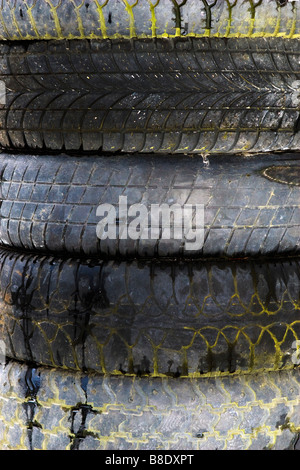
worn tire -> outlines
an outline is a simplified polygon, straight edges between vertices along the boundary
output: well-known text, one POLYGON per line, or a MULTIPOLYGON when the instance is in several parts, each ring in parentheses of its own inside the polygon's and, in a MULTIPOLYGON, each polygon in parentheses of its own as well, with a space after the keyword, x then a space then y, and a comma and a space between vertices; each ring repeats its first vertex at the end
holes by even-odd
MULTIPOLYGON (((175 161, 171 156, 108 156, 99 157, 39 156, 2 154, 0 158, 1 189, 0 228, 0 241, 2 245, 28 251, 87 257, 100 256, 106 258, 197 257, 207 258, 266 257, 298 255, 300 247, 300 207, 299 162, 296 154, 286 154, 284 159, 279 155, 262 155, 253 157, 225 156, 211 157, 208 167, 200 157, 177 156, 175 161), (191 245, 182 231, 181 239, 173 239, 174 220, 170 218, 171 236, 169 240, 162 238, 162 228, 157 239, 151 238, 150 228, 148 232, 148 239, 134 238, 122 239, 117 229, 116 239, 101 239, 97 237, 97 225, 103 218, 96 213, 99 204, 112 204, 119 217, 118 206, 120 196, 127 196, 128 205, 142 203, 151 214, 151 204, 167 205, 202 204, 204 208, 204 241, 191 245)), ((133 219, 128 217, 127 228, 133 219)), ((151 228, 151 218, 148 222, 151 228)))
POLYGON ((299 149, 299 41, 295 39, 269 38, 189 38, 168 40, 60 41, 9 42, 1 45, 0 58, 0 75, 1 85, 0 102, 0 147, 13 149, 83 151, 195 153, 236 153, 299 149))
MULTIPOLYGON (((135 451, 131 456, 138 457, 138 450, 155 451, 156 458, 166 453, 172 456, 188 450, 291 450, 299 447, 299 429, 300 383, 299 368, 294 370, 228 377, 189 379, 130 377, 105 377, 95 374, 86 375, 41 367, 35 368, 10 361, 2 370, 0 376, 0 450, 98 450, 107 451, 97 457, 100 464, 108 457, 112 457, 111 451, 135 451)), ((147 461, 148 452, 139 456, 147 461)), ((195 463, 195 451, 190 461, 195 463)))
POLYGON ((150 1, 105 0, 101 1, 93 0, 86 1, 80 0, 40 0, 36 1, 28 0, 7 0, 1 3, 0 12, 0 38, 15 40, 37 39, 90 38, 124 37, 131 38, 139 37, 174 36, 215 36, 219 37, 244 36, 261 36, 298 37, 300 25, 300 9, 297 2, 285 0, 267 0, 254 2, 250 0, 242 1, 226 1, 222 0, 212 1, 187 0, 180 3, 175 0, 169 1, 150 1))
POLYGON ((160 261, 152 260, 147 262, 125 261, 110 262, 40 257, 0 250, 0 315, 1 337, 6 342, 6 356, 22 361, 55 367, 98 372, 111 375, 194 376, 242 373, 293 368, 297 363, 296 341, 300 339, 299 303, 300 287, 299 258, 274 262, 237 261, 233 262, 160 261))
POLYGON ((299 39, 267 38, 208 38, 137 39, 130 41, 124 39, 104 40, 16 41, 0 42, 0 78, 8 90, 18 92, 53 91, 87 91, 93 93, 107 91, 114 91, 148 93, 162 93, 195 92, 199 93, 236 92, 290 91, 296 94, 299 90, 299 39))
MULTIPOLYGON (((219 262, 161 261, 100 261, 85 259, 89 256, 185 256, 184 248, 160 244, 154 249, 137 244, 102 246, 89 235, 96 225, 83 213, 99 193, 100 185, 90 185, 92 159, 75 160, 78 168, 67 181, 68 157, 47 157, 47 165, 18 155, 19 161, 7 156, 2 171, 2 242, 21 251, 0 250, 0 345, 6 356, 30 365, 9 361, 5 364, 0 350, 0 449, 231 449, 293 449, 299 437, 299 372, 295 344, 299 337, 299 258, 256 263, 252 261, 219 262), (73 219, 77 196, 80 201, 77 219, 73 219), (46 181, 39 180, 48 164, 46 181), (64 254, 64 258, 49 257, 50 253, 64 254), (67 259, 71 253, 82 257, 67 259), (73 215, 65 221, 66 212, 73 215)), ((299 149, 299 71, 298 62, 299 8, 295 2, 217 2, 196 1, 145 4, 114 0, 109 2, 8 0, 0 5, 0 39, 10 40, 0 46, 0 147, 10 149, 83 152, 236 153, 299 149), (80 42, 62 40, 79 37, 80 42)), ((236 188, 251 204, 234 216, 236 207, 213 206, 215 227, 208 223, 204 248, 198 255, 234 257, 254 255, 285 256, 299 253, 299 201, 296 160, 283 163, 273 157, 272 166, 243 174, 236 188), (252 204, 258 194, 270 197, 262 208, 252 204), (230 235, 221 245, 215 243, 214 235, 230 235), (262 226, 253 226, 254 214, 262 220, 262 226), (256 180, 263 183, 255 195, 256 180), (253 178, 248 188, 245 177, 253 178)), ((194 164, 188 188, 190 198, 196 197, 195 178, 205 181, 194 164)), ((132 187, 129 180, 120 186, 132 196, 139 197, 139 173, 132 187)), ((218 173, 226 188, 228 172, 220 159, 218 173)), ((111 162, 117 175, 126 174, 118 159, 111 162)), ((210 186, 204 197, 218 198, 210 186)), ((101 186, 106 192, 114 188, 110 181, 101 186)), ((180 179, 181 168, 177 167, 175 178, 180 179)))
POLYGON ((215 154, 220 153, 255 153, 271 151, 296 150, 300 148, 300 132, 298 132, 298 99, 293 103, 293 93, 261 92, 223 93, 130 93, 119 91, 108 93, 64 92, 8 93, 6 103, 0 113, 2 125, 0 131, 0 146, 5 149, 17 149, 30 152, 38 150, 45 152, 51 150, 62 151, 153 153, 215 154))

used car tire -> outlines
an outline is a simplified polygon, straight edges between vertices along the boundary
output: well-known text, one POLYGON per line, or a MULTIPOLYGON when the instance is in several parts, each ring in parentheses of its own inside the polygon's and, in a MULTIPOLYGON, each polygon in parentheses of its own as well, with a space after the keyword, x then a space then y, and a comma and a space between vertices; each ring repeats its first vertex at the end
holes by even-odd
MULTIPOLYGON (((15 362, 10 362, 2 368, 0 376, 0 430, 0 445, 2 450, 18 449, 29 450, 87 450, 122 451, 155 450, 153 457, 161 463, 165 453, 169 453, 167 462, 182 450, 291 450, 299 446, 299 408, 300 402, 299 369, 294 370, 224 377, 191 379, 128 377, 107 377, 95 374, 85 374, 48 368, 29 366, 15 362)), ((104 452, 104 458, 113 456, 108 452, 104 452)), ((131 456, 139 456, 138 452, 131 456)))
MULTIPOLYGON (((114 258, 188 257, 215 258, 272 257, 298 255, 300 246, 300 206, 299 159, 296 154, 276 155, 263 155, 248 157, 219 155, 203 161, 202 157, 150 155, 127 156, 87 156, 15 155, 2 153, 0 164, 1 181, 0 242, 4 246, 48 254, 57 253, 67 256, 114 258), (142 239, 137 227, 136 239, 124 238, 116 224, 120 223, 119 200, 121 196, 126 196, 128 205, 143 204, 147 209, 148 239, 142 239), (152 204, 170 207, 179 203, 182 229, 178 239, 174 239, 173 230, 179 220, 170 218, 170 239, 164 239, 162 221, 157 222, 161 229, 156 238, 151 238, 152 221, 150 217, 152 204), (188 240, 184 228, 184 214, 182 210, 185 204, 192 204, 195 218, 196 204, 203 205, 204 213, 204 229, 193 222, 198 237, 188 240), (106 213, 97 214, 97 209, 100 204, 111 204, 115 212, 116 238, 101 239, 96 227, 106 213)), ((127 231, 135 217, 128 216, 125 224, 127 231)))
POLYGON ((179 37, 164 39, 160 38, 150 39, 137 38, 133 40, 123 39, 91 40, 74 40, 4 41, 0 42, 0 77, 8 91, 23 92, 48 91, 87 91, 91 92, 116 91, 147 93, 162 93, 195 92, 199 93, 285 91, 294 92, 296 99, 299 88, 299 39, 266 37, 225 38, 221 37, 179 37))
POLYGON ((59 0, 25 0, 7 0, 1 4, 0 13, 0 38, 15 40, 37 39, 90 38, 125 37, 129 38, 142 37, 162 37, 186 35, 195 36, 276 36, 289 38, 297 35, 299 30, 299 7, 297 2, 286 0, 267 0, 255 2, 251 0, 240 2, 228 0, 207 1, 189 0, 180 2, 176 0, 164 1, 155 0, 146 2, 125 0, 59 0))
POLYGON ((300 285, 299 259, 271 261, 236 261, 232 262, 208 261, 151 260, 147 261, 106 261, 66 259, 17 253, 2 249, 0 253, 0 332, 6 347, 6 357, 30 363, 114 375, 192 377, 235 374, 294 368, 297 364, 297 342, 300 338, 299 301, 300 285))

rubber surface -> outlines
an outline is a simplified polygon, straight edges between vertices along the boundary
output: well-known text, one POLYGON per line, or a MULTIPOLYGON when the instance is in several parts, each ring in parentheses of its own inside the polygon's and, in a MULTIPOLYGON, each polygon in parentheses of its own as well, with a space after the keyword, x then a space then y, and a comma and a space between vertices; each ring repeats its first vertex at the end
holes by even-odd
POLYGON ((252 152, 299 149, 299 41, 295 39, 269 38, 177 38, 156 40, 55 41, 11 42, 1 44, 0 59, 1 98, 0 111, 0 144, 3 148, 78 151, 86 151, 186 153, 252 152))
POLYGON ((254 153, 283 150, 297 150, 300 145, 300 134, 297 127, 299 113, 297 105, 293 104, 293 93, 242 93, 198 94, 174 93, 144 94, 115 92, 108 94, 79 94, 75 92, 37 92, 35 93, 8 93, 5 107, 1 111, 2 120, 0 144, 3 148, 33 151, 38 150, 95 151, 161 153, 235 153, 250 152, 254 153))
MULTIPOLYGON (((1 189, 0 230, 1 245, 38 252, 80 256, 115 258, 188 257, 222 257, 226 258, 295 255, 299 253, 300 239, 300 211, 299 160, 297 154, 274 155, 259 155, 254 157, 228 156, 215 156, 204 162, 201 156, 190 157, 179 155, 175 159, 164 155, 83 157, 18 155, 2 154, 0 158, 1 189), (136 231, 137 239, 133 239, 130 233, 125 240, 117 227, 115 240, 110 238, 100 240, 97 235, 97 226, 106 214, 96 215, 99 204, 111 204, 116 211, 116 220, 122 216, 119 212, 119 196, 126 196, 128 206, 139 203, 145 205, 149 216, 152 204, 167 204, 168 208, 180 203, 182 228, 184 224, 182 208, 186 204, 192 204, 195 212, 195 204, 204 205, 204 240, 199 236, 203 233, 201 222, 196 235, 188 242, 186 233, 182 230, 179 239, 174 239, 174 224, 179 222, 170 218, 170 240, 163 239, 162 221, 158 222, 161 230, 155 239, 151 234, 152 219, 148 217, 148 239, 140 239, 140 231, 136 231)), ((126 231, 135 218, 127 217, 126 231)))
POLYGON ((168 451, 189 450, 264 450, 292 450, 298 446, 300 426, 299 416, 300 394, 299 368, 292 371, 286 371, 210 379, 195 379, 111 377, 73 373, 43 368, 34 369, 17 363, 9 362, 0 374, 0 449, 67 450, 164 450, 168 451))
POLYGON ((299 301, 300 283, 299 258, 274 262, 237 261, 233 262, 182 262, 176 261, 115 262, 67 260, 18 254, 1 249, 0 258, 0 313, 1 336, 6 345, 6 355, 11 358, 55 367, 122 375, 124 374, 179 377, 250 372, 293 368, 297 363, 296 341, 300 339, 299 301))
MULTIPOLYGON (((231 165, 231 180, 222 164, 200 171, 195 162, 189 182, 180 180, 185 164, 181 156, 173 176, 168 159, 163 159, 161 168, 150 160, 151 172, 136 176, 133 164, 125 182, 110 184, 120 176, 120 160, 112 160, 113 170, 87 159, 76 160, 75 172, 67 172, 68 157, 48 157, 47 165, 18 155, 19 160, 7 156, 2 171, 2 242, 21 251, 0 250, 0 332, 6 355, 31 364, 0 363, 0 449, 293 449, 299 441, 299 374, 296 341, 300 339, 299 308, 299 258, 269 261, 197 262, 82 261, 86 256, 165 256, 184 255, 184 248, 161 243, 148 247, 137 243, 104 245, 95 240, 95 220, 91 204, 105 193, 111 202, 122 191, 134 199, 149 200, 149 186, 156 197, 167 198, 207 198, 205 243, 200 255, 218 256, 283 255, 299 253, 299 184, 297 159, 283 162, 273 156, 268 164, 241 176, 241 166, 231 165), (151 187, 154 170, 168 181, 168 173, 175 178, 166 186, 151 187), (212 192, 217 176, 226 189, 212 192), (47 257, 24 253, 24 249, 49 253, 47 257), (233 188, 246 202, 230 199, 233 188), (99 172, 105 183, 89 184, 99 172), (65 258, 48 257, 51 252, 64 252, 65 258), (212 172, 209 187, 203 171, 212 172), (81 255, 82 259, 67 259, 70 253, 81 255), (226 235, 220 247, 214 240, 226 235), (51 366, 55 369, 33 366, 37 363, 51 366)), ((57 0, 8 0, 0 4, 0 39, 13 40, 0 47, 0 143, 3 148, 33 150, 183 153, 229 153, 299 149, 299 7, 295 1, 214 1, 152 2, 57 0), (82 41, 53 43, 23 40, 77 38, 82 41), (135 38, 170 37, 162 40, 139 41, 135 38), (169 39, 187 35, 189 39, 169 39)))
POLYGON ((7 90, 21 92, 47 91, 62 90, 66 92, 77 90, 93 92, 114 91, 147 93, 154 92, 168 93, 181 92, 210 92, 283 91, 299 92, 299 59, 300 48, 298 39, 259 37, 247 38, 181 38, 163 39, 136 39, 131 41, 122 39, 106 40, 18 41, 0 42, 0 78, 6 84, 7 90))
POLYGON ((199 36, 270 36, 299 37, 300 22, 298 2, 281 0, 246 1, 238 0, 194 0, 176 1, 153 0, 146 1, 136 0, 6 0, 1 2, 0 11, 0 38, 17 40, 24 39, 45 39, 80 38, 133 37, 178 36, 182 35, 199 36))

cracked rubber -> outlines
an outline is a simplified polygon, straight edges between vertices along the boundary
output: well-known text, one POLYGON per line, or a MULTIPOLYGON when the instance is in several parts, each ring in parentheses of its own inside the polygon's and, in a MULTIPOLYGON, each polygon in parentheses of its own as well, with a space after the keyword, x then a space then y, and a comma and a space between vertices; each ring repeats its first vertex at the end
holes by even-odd
MULTIPOLYGON (((0 376, 0 450, 76 450, 129 451, 148 450, 177 452, 181 450, 294 450, 299 437, 300 425, 299 414, 300 398, 300 384, 299 367, 295 370, 226 377, 192 379, 119 377, 105 377, 94 374, 87 376, 81 373, 55 370, 42 367, 34 368, 10 361, 2 370, 0 376)), ((145 454, 139 458, 148 459, 145 454)))
POLYGON ((298 360, 296 342, 300 340, 299 302, 300 284, 299 258, 273 262, 236 261, 232 262, 170 261, 88 261, 20 254, 2 249, 0 253, 0 333, 6 347, 6 356, 31 363, 88 372, 95 371, 108 375, 187 376, 192 377, 235 374, 294 368, 298 360))
MULTIPOLYGON (((202 157, 177 156, 175 161, 171 156, 156 155, 87 157, 42 155, 38 156, 1 154, 0 161, 1 186, 0 239, 2 245, 26 251, 42 252, 46 254, 59 253, 64 256, 101 257, 105 258, 200 257, 204 258, 271 257, 294 255, 299 254, 300 238, 300 206, 299 161, 297 154, 274 155, 260 155, 253 157, 231 156, 211 156, 207 164, 203 163, 202 157), (188 241, 182 231, 180 239, 173 239, 174 220, 171 218, 171 240, 163 239, 161 221, 159 238, 153 239, 148 229, 148 239, 133 239, 128 235, 128 239, 121 239, 117 229, 116 239, 100 240, 97 236, 97 224, 104 218, 96 213, 99 204, 112 204, 119 217, 119 196, 126 196, 128 205, 143 203, 150 214, 152 204, 180 205, 189 204, 199 204, 204 206, 204 241, 197 247, 197 238, 188 241)), ((127 228, 135 217, 128 217, 127 228)), ((197 233, 203 232, 200 226, 197 233)))
POLYGON ((15 40, 34 39, 93 38, 122 37, 133 38, 137 37, 200 36, 216 36, 221 37, 242 36, 276 36, 288 38, 299 36, 300 22, 300 9, 297 2, 285 0, 242 1, 228 0, 189 0, 181 1, 151 0, 147 1, 139 0, 135 1, 129 0, 41 0, 37 2, 32 0, 6 0, 1 2, 0 9, 0 38, 15 40))

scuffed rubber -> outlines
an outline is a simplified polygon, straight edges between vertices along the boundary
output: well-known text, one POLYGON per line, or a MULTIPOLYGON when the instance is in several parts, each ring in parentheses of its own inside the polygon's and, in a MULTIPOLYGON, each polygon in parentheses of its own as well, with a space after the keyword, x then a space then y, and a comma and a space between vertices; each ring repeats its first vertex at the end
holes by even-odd
MULTIPOLYGON (((298 444, 300 426, 299 415, 300 398, 299 368, 294 370, 228 377, 190 379, 130 377, 105 377, 95 374, 89 375, 41 367, 37 368, 10 362, 2 370, 0 376, 0 450, 89 450, 118 451, 118 458, 124 450, 135 451, 132 455, 136 458, 149 459, 149 453, 139 454, 138 450, 155 451, 152 462, 168 453, 168 460, 189 450, 293 450, 298 444)), ((113 457, 111 452, 97 456, 99 463, 113 457)))
MULTIPOLYGON (((64 256, 101 257, 107 258, 198 257, 204 258, 271 257, 286 256, 299 254, 300 240, 300 208, 299 159, 296 154, 274 155, 261 155, 250 157, 218 155, 203 161, 202 157, 152 155, 87 157, 42 155, 38 156, 1 154, 0 159, 0 177, 1 201, 0 240, 2 245, 46 254, 58 253, 64 256), (148 213, 148 239, 132 239, 130 235, 122 239, 116 227, 116 239, 109 238, 100 240, 97 235, 97 227, 105 214, 97 215, 98 205, 111 204, 116 211, 116 225, 119 214, 120 196, 126 196, 128 206, 139 203, 144 205, 148 213), (198 237, 188 240, 183 230, 178 240, 174 238, 174 220, 170 217, 170 239, 163 239, 161 220, 158 239, 151 237, 151 208, 153 204, 166 205, 169 209, 175 204, 180 204, 182 228, 184 228, 183 209, 185 204, 192 204, 195 213, 197 204, 202 205, 204 210, 204 236, 202 245, 202 225, 197 228, 198 237)), ((135 218, 129 216, 126 225, 126 231, 135 218)))
POLYGON ((120 262, 86 261, 27 255, 0 250, 0 317, 1 337, 5 343, 7 357, 41 365, 113 375, 192 377, 235 374, 294 368, 298 363, 297 342, 300 338, 299 302, 300 282, 299 258, 274 262, 237 261, 233 262, 165 261, 151 260, 147 262, 129 261, 120 262))
POLYGON ((267 0, 260 1, 246 0, 187 0, 183 1, 171 0, 55 0, 2 0, 0 7, 0 39, 22 40, 26 39, 101 38, 125 37, 130 38, 140 37, 199 36, 216 36, 220 37, 241 36, 251 37, 262 36, 299 37, 300 23, 300 9, 297 1, 267 0))
POLYGON ((122 39, 107 40, 11 41, 0 43, 0 78, 5 83, 8 90, 21 92, 48 91, 65 91, 80 90, 92 92, 99 92, 117 90, 131 92, 204 92, 289 91, 297 93, 299 89, 299 59, 300 48, 298 39, 289 39, 264 37, 244 38, 186 38, 182 37, 165 39, 138 39, 130 41, 122 39))
POLYGON ((252 153, 299 149, 299 40, 276 38, 177 38, 149 40, 60 41, 8 42, 0 45, 0 147, 12 149, 69 151, 181 153, 252 153))

